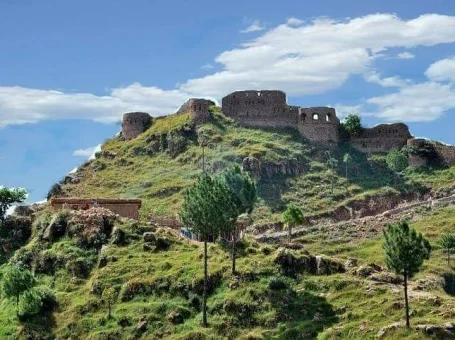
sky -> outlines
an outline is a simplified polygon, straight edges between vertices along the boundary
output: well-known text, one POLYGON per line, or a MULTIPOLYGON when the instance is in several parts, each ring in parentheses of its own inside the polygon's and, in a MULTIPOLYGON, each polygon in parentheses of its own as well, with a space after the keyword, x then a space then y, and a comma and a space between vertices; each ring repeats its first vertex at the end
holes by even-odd
POLYGON ((52 185, 88 158, 99 145, 119 132, 122 113, 140 110, 156 116, 173 113, 189 97, 203 97, 221 102, 221 98, 233 91, 251 89, 276 89, 286 91, 289 105, 335 107, 340 118, 351 112, 359 112, 366 127, 380 123, 406 122, 414 135, 455 145, 455 0, 411 1, 356 1, 352 0, 310 1, 273 1, 131 0, 64 1, 56 0, 0 0, 0 185, 29 189, 29 203, 42 200, 52 185))

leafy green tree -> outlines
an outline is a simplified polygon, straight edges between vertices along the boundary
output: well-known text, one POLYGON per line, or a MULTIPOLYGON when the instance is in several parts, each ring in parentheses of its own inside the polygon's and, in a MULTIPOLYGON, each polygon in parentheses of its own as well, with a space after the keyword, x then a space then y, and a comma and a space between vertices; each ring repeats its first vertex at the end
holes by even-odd
POLYGON ((387 154, 386 161, 386 162, 388 166, 395 174, 395 186, 397 183, 397 179, 400 173, 405 170, 408 166, 409 165, 407 156, 402 152, 397 150, 393 150, 387 154))
POLYGON ((207 242, 210 237, 215 237, 221 231, 236 221, 237 208, 231 198, 230 191, 224 183, 218 178, 212 178, 204 173, 199 178, 196 184, 186 191, 183 204, 179 214, 182 224, 203 239, 204 243, 204 279, 203 302, 203 326, 207 328, 207 281, 208 277, 207 260, 207 242))
POLYGON ((115 288, 111 287, 107 287, 103 290, 102 294, 102 298, 105 304, 107 305, 108 309, 108 318, 111 319, 111 312, 112 306, 115 302, 117 297, 117 294, 115 288))
POLYGON ((446 234, 441 237, 440 244, 447 252, 447 261, 449 266, 450 264, 450 257, 451 251, 454 247, 455 249, 455 236, 454 236, 450 234, 446 234))
POLYGON ((347 180, 348 178, 348 166, 352 161, 352 156, 348 153, 346 153, 343 157, 343 163, 345 163, 345 174, 347 180))
POLYGON ((300 208, 299 208, 293 204, 289 204, 291 205, 288 205, 286 211, 283 213, 282 218, 285 225, 288 230, 288 241, 291 242, 292 236, 292 230, 294 226, 300 224, 304 223, 305 220, 302 212, 300 208))
MULTIPOLYGON (((255 182, 251 178, 248 173, 242 171, 238 164, 224 171, 220 176, 221 181, 225 184, 230 193, 229 197, 220 197, 219 200, 225 200, 226 198, 232 202, 225 202, 225 205, 231 207, 233 202, 237 211, 233 212, 235 222, 228 225, 223 229, 232 235, 232 274, 235 274, 236 268, 236 254, 237 232, 237 225, 236 223, 240 215, 246 214, 250 215, 252 212, 257 199, 257 190, 255 182)), ((229 209, 227 213, 231 213, 229 209)))
POLYGON ((27 198, 27 191, 22 188, 8 188, 4 186, 0 186, 0 227, 3 226, 5 219, 7 210, 15 203, 20 203, 24 202, 27 198))
POLYGON ((18 267, 11 265, 6 267, 2 280, 2 292, 4 297, 9 298, 16 298, 16 312, 19 316, 19 299, 22 294, 33 287, 35 283, 35 279, 34 278, 30 271, 23 269, 19 269, 18 267))
POLYGON ((408 294, 408 280, 418 273, 424 260, 430 259, 431 246, 428 240, 420 233, 418 234, 406 221, 402 221, 396 224, 391 224, 387 225, 383 232, 384 240, 383 246, 387 267, 398 275, 403 276, 404 280, 405 310, 406 308, 406 325, 409 329, 410 325, 408 294))
POLYGON ((349 113, 345 118, 342 123, 343 126, 346 131, 351 136, 359 136, 362 131, 361 118, 358 114, 354 113, 349 113))

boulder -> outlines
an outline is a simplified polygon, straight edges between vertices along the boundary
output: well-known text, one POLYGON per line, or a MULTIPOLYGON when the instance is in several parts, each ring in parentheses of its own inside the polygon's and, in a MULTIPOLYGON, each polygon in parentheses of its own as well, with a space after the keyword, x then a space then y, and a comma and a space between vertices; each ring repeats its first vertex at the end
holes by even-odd
POLYGON ((173 311, 169 313, 167 317, 168 321, 173 324, 180 324, 184 323, 184 316, 178 311, 173 311))
POLYGON ((111 240, 110 238, 110 243, 116 245, 121 245, 125 243, 125 232, 117 227, 114 227, 112 231, 111 240))
POLYGON ((45 230, 42 236, 42 240, 52 241, 59 237, 63 236, 65 234, 67 225, 67 221, 59 215, 57 213, 52 219, 49 225, 45 230))
POLYGON ((154 233, 152 232, 146 232, 143 234, 143 238, 145 242, 155 243, 156 241, 156 237, 154 233))

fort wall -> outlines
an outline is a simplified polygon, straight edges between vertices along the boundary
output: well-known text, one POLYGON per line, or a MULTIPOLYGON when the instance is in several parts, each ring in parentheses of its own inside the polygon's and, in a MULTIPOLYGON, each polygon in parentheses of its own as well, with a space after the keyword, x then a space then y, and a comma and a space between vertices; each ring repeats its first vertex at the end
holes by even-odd
POLYGON ((336 114, 335 109, 327 107, 312 107, 308 108, 300 108, 299 113, 299 121, 297 126, 302 135, 312 141, 319 142, 329 142, 338 143, 339 139, 339 132, 340 122, 336 114))
POLYGON ((130 140, 135 138, 146 130, 151 126, 152 122, 152 117, 148 113, 142 112, 130 112, 123 115, 122 124, 122 131, 121 136, 126 140, 130 140))
POLYGON ((455 166, 455 148, 454 146, 439 144, 434 144, 434 147, 440 161, 443 165, 451 166, 455 166))
POLYGON ((49 201, 54 212, 61 210, 65 208, 76 210, 86 210, 93 207, 100 207, 108 209, 117 214, 123 217, 139 220, 139 210, 141 207, 142 201, 138 199, 90 199, 68 198, 53 198, 49 201))
POLYGON ((209 110, 210 106, 216 105, 213 101, 205 99, 197 98, 191 98, 183 104, 177 112, 177 114, 189 113, 192 120, 197 124, 202 124, 208 122, 210 117, 209 110))
POLYGON ((400 149, 406 145, 408 140, 412 137, 406 124, 402 123, 397 123, 395 124, 382 124, 372 128, 365 128, 358 137, 353 137, 349 140, 353 147, 362 152, 366 153, 387 152, 400 149))

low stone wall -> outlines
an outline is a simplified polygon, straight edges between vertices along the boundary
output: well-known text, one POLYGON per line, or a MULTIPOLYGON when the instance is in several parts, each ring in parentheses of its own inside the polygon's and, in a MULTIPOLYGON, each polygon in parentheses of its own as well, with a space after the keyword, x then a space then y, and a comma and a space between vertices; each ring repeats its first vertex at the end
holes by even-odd
POLYGON ((123 217, 128 218, 139 220, 139 210, 142 204, 142 201, 138 199, 89 199, 67 198, 53 198, 49 201, 54 212, 61 210, 65 208, 77 210, 86 210, 92 207, 100 207, 108 209, 117 214, 123 217))

